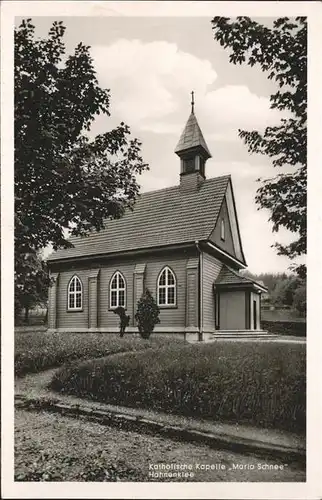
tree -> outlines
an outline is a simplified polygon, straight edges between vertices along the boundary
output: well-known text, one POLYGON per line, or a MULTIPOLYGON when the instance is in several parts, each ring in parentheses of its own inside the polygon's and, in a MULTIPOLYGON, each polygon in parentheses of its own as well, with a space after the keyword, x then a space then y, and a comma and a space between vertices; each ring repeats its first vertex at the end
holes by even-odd
MULTIPOLYGON (((288 166, 288 172, 280 172, 275 177, 263 180, 261 187, 257 190, 256 201, 260 208, 266 208, 271 212, 270 219, 273 224, 273 231, 277 232, 281 226, 298 235, 297 239, 288 245, 274 244, 279 254, 294 259, 306 252, 306 238, 307 234, 306 219, 307 153, 306 113, 307 109, 307 27, 306 18, 298 17, 291 21, 286 17, 275 20, 272 29, 262 25, 246 17, 238 17, 235 21, 222 17, 213 17, 212 24, 215 39, 222 47, 231 49, 230 62, 237 64, 259 65, 263 71, 267 73, 268 79, 275 80, 279 87, 276 93, 270 96, 271 108, 289 112, 290 117, 282 119, 280 125, 267 127, 262 135, 257 131, 239 131, 239 135, 244 141, 250 153, 258 153, 269 156, 272 160, 273 166, 278 168, 288 166)), ((293 266, 301 277, 305 276, 306 270, 304 265, 293 266)))
POLYGON ((140 299, 138 303, 137 311, 135 315, 135 318, 138 324, 138 329, 140 334, 143 339, 148 339, 153 331, 156 324, 160 323, 159 315, 160 311, 159 307, 157 305, 155 300, 152 295, 147 288, 144 293, 140 299))
POLYGON ((294 297, 297 289, 300 287, 302 279, 301 281, 298 277, 299 276, 289 276, 286 282, 285 297, 284 304, 289 305, 287 306, 292 306, 294 301, 294 297))
MULTIPOLYGON (((65 49, 63 41, 65 28, 61 22, 54 22, 46 39, 36 39, 31 19, 26 19, 15 31, 14 45, 15 123, 15 256, 23 265, 28 274, 28 260, 24 256, 37 254, 38 250, 51 244, 54 249, 71 247, 68 235, 84 236, 93 230, 98 231, 103 228, 105 219, 121 217, 127 207, 132 208, 139 192, 137 176, 148 168, 141 156, 140 149, 141 143, 135 138, 131 138, 129 127, 123 123, 114 129, 90 139, 89 132, 96 115, 102 113, 109 117, 110 91, 99 87, 89 47, 79 42, 73 54, 64 59, 65 49)), ((24 288, 26 277, 24 273, 16 272, 16 286, 24 288)))
POLYGON ((15 261, 15 317, 17 317, 24 308, 24 321, 28 324, 29 314, 30 310, 37 305, 46 305, 48 298, 48 289, 51 281, 49 275, 48 269, 46 264, 37 253, 33 252, 17 255, 15 261))
POLYGON ((296 290, 294 294, 293 302, 293 306, 298 312, 301 316, 304 316, 306 312, 306 300, 307 302, 306 293, 307 295, 306 289, 306 285, 304 281, 296 290))
POLYGON ((297 289, 301 285, 301 281, 296 274, 290 276, 281 277, 281 278, 277 280, 276 285, 273 290, 271 299, 273 304, 280 306, 292 306, 294 299, 294 295, 297 289))

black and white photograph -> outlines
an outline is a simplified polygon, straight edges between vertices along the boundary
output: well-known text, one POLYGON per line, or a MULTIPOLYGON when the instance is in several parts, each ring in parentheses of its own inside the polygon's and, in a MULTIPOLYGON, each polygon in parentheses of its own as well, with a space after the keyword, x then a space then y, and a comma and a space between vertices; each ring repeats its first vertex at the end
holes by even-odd
MULTIPOLYGON (((3 217, 3 229, 11 226, 13 270, 10 287, 2 285, 2 300, 11 300, 12 399, 12 483, 9 498, 31 498, 51 498, 59 482, 61 495, 83 495, 89 485, 102 488, 99 498, 175 498, 216 498, 235 484, 235 498, 242 498, 242 486, 263 486, 256 498, 269 498, 269 491, 282 498, 290 486, 294 498, 318 498, 318 493, 304 493, 308 483, 308 462, 312 464, 312 479, 317 466, 308 456, 307 357, 307 302, 307 276, 311 271, 307 257, 308 199, 308 77, 310 9, 296 9, 296 2, 261 2, 284 9, 238 9, 237 2, 229 15, 227 2, 29 2, 3 2, 25 6, 12 11, 12 157, 12 182, 9 191, 2 190, 2 204, 12 191, 12 219, 3 217), (118 495, 106 483, 125 488, 118 495), (150 487, 136 493, 136 486, 150 487)), ((2 100, 6 99, 8 85, 3 85, 2 100)))

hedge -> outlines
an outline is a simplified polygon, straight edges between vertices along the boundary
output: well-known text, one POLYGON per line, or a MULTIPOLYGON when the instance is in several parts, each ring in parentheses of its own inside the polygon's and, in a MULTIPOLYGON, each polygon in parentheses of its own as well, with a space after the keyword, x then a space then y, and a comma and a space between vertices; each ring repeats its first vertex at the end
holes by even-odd
POLYGON ((290 335, 295 336, 306 337, 306 322, 286 321, 269 321, 261 320, 261 326, 263 330, 266 330, 271 333, 283 335, 290 335))
MULTIPOLYGON (((28 373, 34 373, 57 367, 75 360, 82 359, 84 360, 106 356, 110 354, 152 348, 158 348, 168 344, 169 339, 159 336, 151 337, 150 341, 145 341, 138 336, 127 334, 121 339, 119 335, 113 334, 89 333, 49 333, 36 331, 34 332, 15 332, 15 376, 22 376, 28 373)), ((171 343, 182 344, 184 340, 176 339, 171 339, 171 343)))
POLYGON ((305 344, 291 344, 251 342, 222 342, 186 346, 170 345, 166 348, 127 353, 81 363, 77 362, 71 366, 65 366, 55 374, 51 384, 53 390, 107 403, 133 407, 139 407, 220 421, 244 423, 264 427, 273 427, 301 432, 305 431, 306 384, 305 377, 305 344))

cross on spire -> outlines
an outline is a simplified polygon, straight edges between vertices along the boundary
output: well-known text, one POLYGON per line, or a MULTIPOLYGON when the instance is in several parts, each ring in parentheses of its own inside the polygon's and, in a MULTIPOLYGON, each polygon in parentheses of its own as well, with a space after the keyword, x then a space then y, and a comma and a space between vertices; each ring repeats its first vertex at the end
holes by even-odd
POLYGON ((194 113, 194 91, 192 91, 191 94, 191 113, 194 113))

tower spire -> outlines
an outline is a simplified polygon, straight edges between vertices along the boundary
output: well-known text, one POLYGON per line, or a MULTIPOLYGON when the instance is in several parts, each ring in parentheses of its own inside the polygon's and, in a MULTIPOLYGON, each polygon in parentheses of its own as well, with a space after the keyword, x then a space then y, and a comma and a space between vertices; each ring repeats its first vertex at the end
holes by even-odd
POLYGON ((197 188, 202 180, 205 180, 205 162, 212 156, 208 148, 194 113, 194 91, 191 91, 191 112, 185 127, 181 135, 178 143, 175 149, 175 153, 180 157, 180 185, 182 189, 190 190, 191 187, 197 188))

